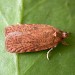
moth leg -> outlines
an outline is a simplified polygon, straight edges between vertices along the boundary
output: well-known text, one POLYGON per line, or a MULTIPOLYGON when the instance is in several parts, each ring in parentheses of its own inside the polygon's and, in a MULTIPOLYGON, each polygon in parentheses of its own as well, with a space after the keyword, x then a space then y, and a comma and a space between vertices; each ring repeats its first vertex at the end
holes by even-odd
POLYGON ((66 46, 70 45, 67 43, 68 42, 62 41, 62 44, 66 46))
POLYGON ((47 58, 49 61, 49 54, 53 49, 52 47, 47 53, 47 58))

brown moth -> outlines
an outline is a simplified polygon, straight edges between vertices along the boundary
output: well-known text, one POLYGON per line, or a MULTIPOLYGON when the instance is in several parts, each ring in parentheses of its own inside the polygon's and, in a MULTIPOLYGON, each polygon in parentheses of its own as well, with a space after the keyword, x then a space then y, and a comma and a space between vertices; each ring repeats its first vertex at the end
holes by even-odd
POLYGON ((50 49, 47 53, 47 59, 49 59, 48 56, 49 53, 52 49, 53 48, 57 46, 59 42, 62 42, 64 38, 66 38, 68 35, 68 33, 60 30, 56 28, 53 27, 53 26, 42 24, 20 24, 16 25, 13 25, 5 28, 5 37, 6 35, 5 43, 7 50, 8 51, 13 53, 13 52, 17 53, 30 52, 34 52, 43 50, 50 49))

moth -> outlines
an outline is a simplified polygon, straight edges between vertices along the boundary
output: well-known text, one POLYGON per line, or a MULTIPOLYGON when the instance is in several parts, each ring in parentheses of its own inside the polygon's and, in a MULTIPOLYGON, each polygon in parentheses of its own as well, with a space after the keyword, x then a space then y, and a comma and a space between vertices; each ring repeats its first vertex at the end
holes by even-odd
POLYGON ((7 51, 11 52, 12 53, 17 53, 32 52, 37 52, 38 51, 50 49, 47 53, 47 58, 49 61, 49 57, 48 56, 50 51, 60 43, 58 42, 63 42, 63 38, 64 40, 68 35, 68 33, 60 30, 52 26, 44 24, 18 24, 16 25, 12 25, 5 28, 5 44, 7 51))

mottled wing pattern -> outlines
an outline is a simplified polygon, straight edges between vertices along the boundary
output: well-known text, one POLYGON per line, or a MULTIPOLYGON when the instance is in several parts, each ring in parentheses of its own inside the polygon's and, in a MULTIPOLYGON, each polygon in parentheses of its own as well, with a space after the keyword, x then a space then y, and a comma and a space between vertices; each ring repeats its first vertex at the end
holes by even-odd
POLYGON ((41 24, 23 24, 25 25, 20 24, 18 25, 13 25, 5 28, 5 33, 6 39, 5 44, 8 51, 11 52, 21 53, 26 52, 34 52, 42 50, 46 50, 47 49, 52 48, 58 44, 61 40, 61 31, 53 27, 53 26, 41 24))

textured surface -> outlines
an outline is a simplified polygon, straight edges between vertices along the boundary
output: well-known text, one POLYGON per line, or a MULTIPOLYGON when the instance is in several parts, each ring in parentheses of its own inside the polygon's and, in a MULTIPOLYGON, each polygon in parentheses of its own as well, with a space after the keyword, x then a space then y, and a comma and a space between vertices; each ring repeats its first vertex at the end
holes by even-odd
POLYGON ((34 52, 47 49, 54 48, 56 45, 57 47, 57 44, 63 40, 63 35, 62 37, 63 33, 63 32, 58 29, 53 27, 49 25, 39 24, 23 24, 25 25, 18 24, 20 25, 10 26, 5 28, 5 32, 6 38, 5 42, 7 51, 12 52, 18 53, 29 52, 34 52))
POLYGON ((75 75, 75 0, 0 0, 0 75, 75 75), (5 41, 4 36, 4 30, 7 25, 15 24, 19 22, 20 23, 29 24, 34 23, 55 25, 53 26, 64 31, 72 32, 71 33, 71 34, 67 40, 66 38, 66 42, 68 42, 69 46, 64 46, 60 44, 55 48, 53 50, 50 55, 50 60, 49 62, 46 58, 46 55, 47 51, 43 51, 34 53, 29 53, 17 54, 6 52, 6 50, 4 44, 5 41))

